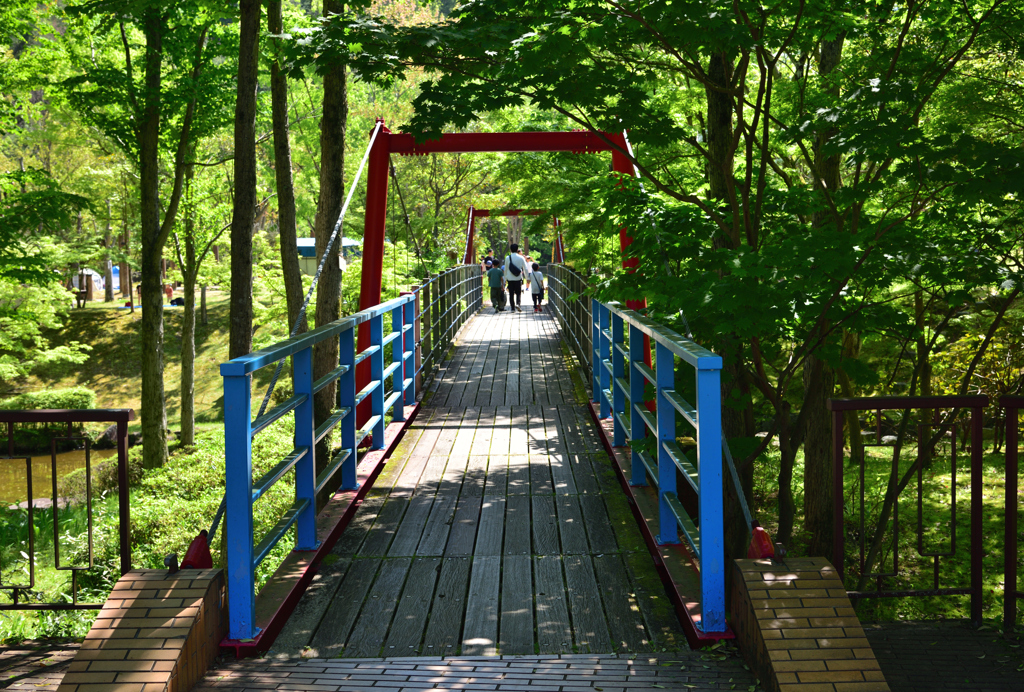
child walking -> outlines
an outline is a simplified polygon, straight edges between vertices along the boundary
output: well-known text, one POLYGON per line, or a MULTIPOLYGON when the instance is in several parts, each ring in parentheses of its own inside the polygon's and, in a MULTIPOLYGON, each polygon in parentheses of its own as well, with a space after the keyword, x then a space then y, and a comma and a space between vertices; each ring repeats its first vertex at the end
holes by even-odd
POLYGON ((534 307, 534 312, 542 312, 541 303, 544 297, 544 275, 539 271, 540 267, 537 263, 532 263, 532 272, 530 276, 530 289, 534 307))

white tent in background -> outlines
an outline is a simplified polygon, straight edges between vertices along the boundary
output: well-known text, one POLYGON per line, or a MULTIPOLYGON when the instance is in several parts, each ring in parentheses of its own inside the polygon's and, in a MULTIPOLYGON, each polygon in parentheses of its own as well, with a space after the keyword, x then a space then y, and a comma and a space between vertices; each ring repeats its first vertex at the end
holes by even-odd
POLYGON ((96 271, 84 268, 76 272, 72 276, 72 286, 77 290, 84 290, 85 286, 79 286, 80 280, 87 282, 86 276, 92 276, 94 290, 101 291, 105 289, 105 281, 103 275, 96 271))

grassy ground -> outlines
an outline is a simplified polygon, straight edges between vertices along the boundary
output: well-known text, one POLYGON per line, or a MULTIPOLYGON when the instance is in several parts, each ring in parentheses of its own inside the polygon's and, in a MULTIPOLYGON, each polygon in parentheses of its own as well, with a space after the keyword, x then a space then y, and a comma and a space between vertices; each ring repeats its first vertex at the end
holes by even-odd
MULTIPOLYGON (((49 335, 57 345, 63 340, 79 340, 93 347, 90 359, 80 366, 54 368, 35 374, 19 385, 19 392, 82 385, 96 391, 98 407, 104 408, 132 408, 139 412, 141 405, 141 365, 140 340, 141 310, 118 309, 124 302, 105 303, 94 302, 71 312, 64 332, 49 335)), ((222 383, 218 365, 228 359, 228 295, 212 290, 208 295, 209 325, 196 324, 196 373, 195 392, 197 421, 200 425, 214 423, 222 418, 222 383)), ((168 419, 172 430, 178 430, 180 412, 182 308, 164 308, 165 326, 164 380, 168 419)), ((131 429, 138 429, 140 423, 137 419, 131 429)))

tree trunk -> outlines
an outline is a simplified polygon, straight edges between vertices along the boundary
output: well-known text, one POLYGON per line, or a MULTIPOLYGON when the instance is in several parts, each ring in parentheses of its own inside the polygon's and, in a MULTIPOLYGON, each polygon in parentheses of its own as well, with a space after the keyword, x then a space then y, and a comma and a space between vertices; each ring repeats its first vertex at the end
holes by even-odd
POLYGON ((799 441, 795 439, 790 420, 791 409, 788 402, 783 401, 778 413, 779 417, 780 469, 778 477, 778 515, 779 525, 776 540, 790 546, 795 515, 795 504, 792 487, 793 473, 796 453, 799 446, 799 441))
MULTIPOLYGON (((280 246, 290 329, 296 326, 303 299, 303 288, 297 248, 296 207, 291 166, 288 115, 288 91, 287 78, 276 59, 271 64, 272 120, 274 139, 275 168, 277 191, 280 246)), ((267 7, 268 15, 268 30, 273 36, 283 33, 282 0, 269 0, 267 7)), ((296 333, 307 331, 307 322, 304 316, 296 333)), ((279 48, 279 40, 272 39, 275 48, 279 48)))
MULTIPOLYGON (((195 247, 195 209, 190 205, 185 222, 184 236, 185 251, 182 270, 184 282, 184 305, 182 329, 180 399, 181 397, 180 420, 180 445, 192 447, 195 443, 195 293, 198 269, 195 247)), ((190 163, 187 173, 187 185, 191 186, 194 168, 190 163)))
POLYGON ((205 283, 201 287, 200 319, 200 323, 204 326, 208 324, 207 303, 207 287, 205 283))
MULTIPOLYGON (((852 464, 864 457, 864 444, 858 412, 849 410, 845 414, 845 423, 848 431, 850 451, 850 463, 852 464)), ((861 339, 858 333, 844 331, 843 342, 843 358, 854 360, 859 358, 861 339)), ((855 395, 852 382, 844 369, 840 368, 835 371, 841 394, 844 398, 853 398, 855 395)))
MULTIPOLYGON (((334 226, 338 219, 343 201, 345 128, 347 123, 347 87, 345 67, 336 67, 324 75, 324 91, 320 141, 321 151, 320 192, 315 223, 315 232, 317 255, 323 257, 334 226)), ((335 242, 327 258, 317 289, 315 322, 318 327, 340 318, 340 287, 341 275, 338 258, 341 241, 339 237, 335 242)), ((338 360, 338 340, 328 339, 314 346, 314 377, 318 378, 336 368, 338 360)), ((314 405, 315 424, 319 425, 330 416, 336 401, 336 381, 316 394, 314 405)), ((329 449, 322 443, 317 449, 317 474, 330 463, 329 449)), ((324 16, 340 12, 343 7, 341 2, 324 0, 324 16)), ((325 488, 317 500, 318 510, 340 482, 340 478, 325 488)))
POLYGON ((251 350, 253 326, 252 293, 252 241, 256 196, 255 120, 256 116, 256 91, 258 84, 258 51, 261 4, 258 0, 240 0, 240 39, 234 134, 234 199, 231 228, 231 277, 229 359, 248 354, 251 350))
POLYGON ((111 207, 109 199, 107 202, 107 219, 105 237, 105 243, 106 253, 104 278, 105 282, 104 297, 105 302, 109 303, 114 301, 113 277, 113 265, 110 255, 113 241, 111 233, 111 207))
POLYGON ((806 415, 807 432, 804 443, 805 458, 803 479, 804 487, 804 528, 808 535, 807 555, 831 557, 833 541, 833 498, 832 417, 826 406, 826 400, 834 394, 834 373, 832 368, 816 356, 809 356, 804 365, 804 386, 814 390, 806 392, 803 405, 808 408, 806 415), (819 369, 816 378, 813 369, 819 369))
POLYGON ((157 9, 153 8, 145 12, 146 61, 143 118, 139 128, 140 162, 140 206, 142 245, 141 268, 141 349, 142 380, 141 421, 143 440, 143 464, 146 469, 158 468, 167 462, 167 424, 163 375, 163 294, 161 284, 161 268, 162 252, 159 198, 159 151, 162 50, 162 22, 157 9))
MULTIPOLYGON (((804 416, 807 422, 804 446, 804 529, 809 534, 808 555, 832 555, 833 517, 833 467, 831 443, 831 416, 824 404, 834 391, 834 370, 812 354, 804 363, 804 385, 814 390, 805 391, 804 406, 810 407, 804 416)), ((815 138, 814 157, 818 181, 826 194, 834 196, 841 186, 840 155, 825 156, 821 151, 835 132, 831 130, 819 133, 815 138)), ((822 40, 818 70, 821 77, 826 78, 838 67, 841 57, 845 33, 832 40, 822 40)), ((814 213, 812 221, 813 228, 817 233, 841 232, 840 220, 828 208, 814 213)), ((839 96, 838 86, 825 87, 834 98, 839 96)))

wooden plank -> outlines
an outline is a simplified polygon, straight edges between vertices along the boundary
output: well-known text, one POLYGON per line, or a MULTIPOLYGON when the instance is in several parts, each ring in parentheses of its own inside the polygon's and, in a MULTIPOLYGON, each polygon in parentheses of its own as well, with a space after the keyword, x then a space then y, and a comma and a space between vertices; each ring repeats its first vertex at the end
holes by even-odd
POLYGON ((468 407, 465 411, 454 443, 451 452, 451 457, 458 459, 467 458, 471 453, 473 440, 476 431, 478 427, 481 414, 481 408, 477 407, 468 407))
POLYGON ((445 552, 445 556, 468 556, 473 554, 479 524, 482 501, 482 496, 463 496, 459 498, 445 552))
POLYGON ((574 406, 567 406, 563 405, 557 407, 561 427, 564 432, 567 446, 567 450, 571 453, 587 453, 591 451, 585 442, 579 428, 574 406))
POLYGON ((535 495, 551 495, 554 491, 551 469, 549 465, 549 459, 547 455, 534 454, 529 457, 530 487, 530 492, 535 495))
POLYGON ((453 655, 461 642, 460 637, 466 613, 466 604, 471 562, 466 558, 443 558, 431 607, 429 619, 421 651, 425 655, 453 655))
POLYGON ((438 495, 435 499, 423 531, 422 537, 416 551, 417 556, 443 556, 456 507, 456 495, 438 495))
POLYGON ((412 561, 410 557, 392 560, 385 560, 365 602, 343 652, 343 657, 376 657, 382 655, 382 645, 398 603, 399 597, 412 561))
POLYGON ((505 517, 505 526, 504 555, 527 555, 531 554, 530 525, 530 497, 526 495, 516 495, 507 497, 505 517))
POLYGON ((356 511, 355 515, 347 527, 342 533, 334 547, 332 553, 341 556, 354 556, 367 536, 370 529, 385 501, 387 495, 382 492, 381 494, 373 494, 367 497, 356 511))
POLYGON ((507 492, 507 484, 509 471, 508 466, 508 455, 501 456, 493 455, 489 458, 487 476, 484 491, 484 495, 505 495, 507 492))
POLYGON ((492 458, 496 456, 501 457, 507 457, 510 453, 511 427, 511 407, 507 406, 502 406, 497 409, 492 429, 492 436, 490 448, 490 454, 492 458))
POLYGON ((421 538, 426 520, 429 516, 433 502, 433 497, 418 494, 409 499, 409 504, 397 531, 388 553, 389 557, 408 556, 414 555, 421 538))
POLYGON ((465 496, 472 495, 483 495, 487 475, 488 457, 484 456, 469 456, 468 463, 465 472, 463 483, 461 487, 461 495, 465 496))
POLYGON ((546 446, 549 454, 568 454, 568 447, 564 431, 562 430, 558 410, 556 406, 544 406, 541 411, 544 420, 545 428, 546 446))
POLYGON ((572 653, 572 635, 569 617, 566 592, 562 572, 562 559, 559 555, 534 556, 534 574, 536 594, 536 631, 540 654, 572 653))
POLYGON ((558 534, 558 519, 555 509, 554 498, 546 496, 535 496, 531 498, 532 504, 532 521, 534 553, 540 555, 556 555, 561 552, 558 534))
POLYGON ((399 496, 388 499, 378 513, 375 520, 358 552, 358 557, 385 556, 406 510, 409 502, 408 498, 399 496))
POLYGON ((650 643, 638 605, 621 559, 616 553, 594 557, 593 562, 614 650, 620 652, 642 652, 650 650, 650 643))
POLYGON ((512 406, 511 411, 510 442, 510 454, 517 455, 528 455, 530 452, 529 444, 528 421, 527 415, 528 411, 527 406, 512 406))
POLYGON ((478 426, 473 439, 471 450, 471 456, 479 455, 486 456, 490 453, 490 449, 496 415, 496 408, 488 406, 482 408, 478 422, 478 426))
POLYGON ((612 464, 615 463, 605 452, 600 454, 588 455, 588 459, 592 468, 592 472, 597 482, 601 492, 606 495, 620 495, 624 493, 621 484, 612 464))
POLYGON ((547 431, 543 412, 539 405, 530 408, 528 412, 527 429, 529 454, 533 457, 546 457, 548 454, 547 437, 547 431))
POLYGON ((618 546, 610 524, 610 519, 601 495, 585 495, 577 497, 580 506, 591 550, 594 554, 618 552, 618 546))
POLYGON ((320 654, 306 650, 332 601, 351 563, 351 559, 329 554, 322 561, 319 569, 286 622, 283 629, 274 642, 272 651, 294 657, 303 653, 316 655, 320 654))
POLYGON ((529 457, 525 455, 512 455, 508 456, 508 470, 507 493, 509 495, 530 493, 530 464, 529 457))
POLYGON ((567 454, 566 459, 572 472, 575 484, 579 494, 595 494, 601 492, 601 486, 598 482, 596 477, 588 455, 575 453, 567 454))
POLYGON ((496 556, 501 554, 505 520, 506 498, 502 496, 488 495, 483 497, 481 509, 480 520, 474 552, 478 556, 496 556))
POLYGON ((556 500, 559 530, 563 554, 584 554, 589 552, 589 548, 578 502, 578 496, 558 496, 556 500))
POLYGON ((638 606, 646 624, 646 629, 651 640, 652 650, 665 649, 673 650, 686 646, 686 637, 672 603, 667 597, 663 583, 647 551, 629 552, 622 555, 633 589, 638 606))
POLYGON ((578 653, 599 653, 611 651, 611 643, 594 574, 590 557, 583 555, 571 555, 563 558, 568 596, 574 636, 578 653))
POLYGON ((341 654, 381 563, 380 559, 359 559, 352 562, 310 642, 309 646, 321 656, 327 658, 334 658, 341 654))
POLYGON ((549 472, 551 476, 554 493, 561 495, 570 494, 574 495, 577 494, 577 489, 568 455, 567 453, 552 453, 547 457, 549 466, 549 472))
POLYGON ((499 647, 502 655, 534 654, 533 586, 531 570, 531 558, 527 555, 504 556, 502 569, 501 611, 499 647))
POLYGON ((440 558, 421 558, 413 561, 385 643, 384 652, 386 656, 405 656, 420 653, 419 646, 425 631, 430 607, 433 598, 434 588, 441 566, 440 558))
POLYGON ((461 655, 493 655, 497 654, 499 592, 501 565, 501 558, 497 556, 478 556, 473 559, 461 651, 461 655))

